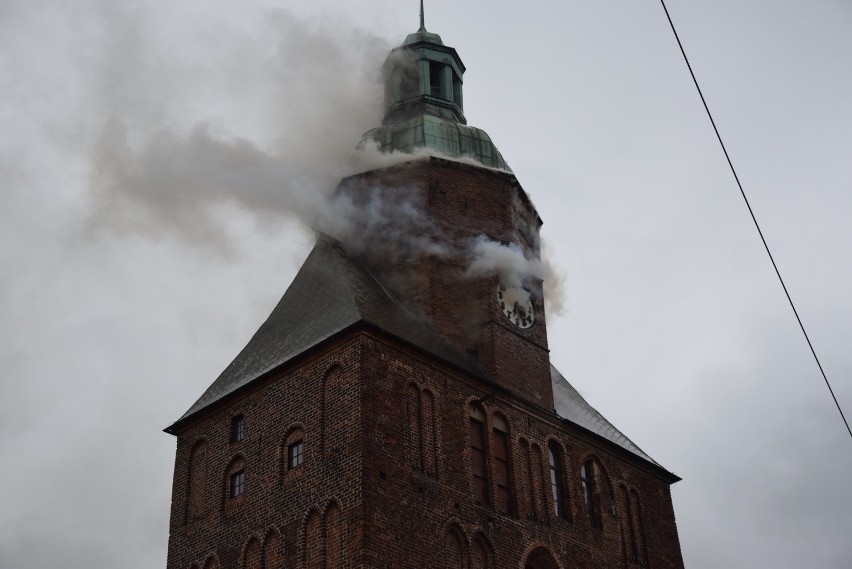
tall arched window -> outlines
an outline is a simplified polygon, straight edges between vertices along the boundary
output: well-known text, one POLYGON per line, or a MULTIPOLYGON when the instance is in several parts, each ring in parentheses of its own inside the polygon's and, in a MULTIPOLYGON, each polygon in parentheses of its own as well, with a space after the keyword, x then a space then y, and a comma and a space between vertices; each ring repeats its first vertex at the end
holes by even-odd
POLYGON ((553 511, 556 516, 564 519, 568 519, 568 511, 565 505, 565 498, 563 484, 563 470, 561 449, 556 441, 551 440, 548 445, 548 451, 550 482, 550 487, 553 511))
POLYGON ((497 495, 497 510, 507 514, 513 512, 510 473, 510 448, 508 423, 501 415, 495 414, 492 420, 493 463, 492 461, 493 474, 496 485, 497 495))
POLYGON ((243 503, 244 495, 248 488, 248 482, 246 474, 247 470, 245 458, 239 455, 231 461, 226 472, 225 485, 226 483, 225 494, 225 505, 243 503))
POLYGON ((306 439, 304 430, 300 427, 292 427, 283 440, 279 451, 280 465, 280 469, 283 476, 288 477, 293 474, 303 471, 307 455, 306 439))
POLYGON ((474 498, 478 501, 485 504, 490 503, 489 497, 487 471, 486 450, 485 416, 483 411, 477 406, 471 406, 469 418, 470 456, 473 484, 474 498))
POLYGON ((585 503, 588 516, 590 523, 593 528, 602 528, 601 503, 600 495, 601 473, 600 468, 596 460, 590 459, 583 464, 580 471, 585 503))

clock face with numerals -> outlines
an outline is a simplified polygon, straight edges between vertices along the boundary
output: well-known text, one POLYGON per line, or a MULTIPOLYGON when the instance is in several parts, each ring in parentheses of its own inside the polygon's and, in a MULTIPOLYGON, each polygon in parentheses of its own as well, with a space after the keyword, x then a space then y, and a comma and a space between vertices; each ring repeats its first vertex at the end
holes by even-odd
POLYGON ((514 326, 523 329, 530 328, 535 322, 535 315, 530 293, 523 288, 517 287, 507 287, 501 284, 497 289, 497 301, 503 313, 514 326))

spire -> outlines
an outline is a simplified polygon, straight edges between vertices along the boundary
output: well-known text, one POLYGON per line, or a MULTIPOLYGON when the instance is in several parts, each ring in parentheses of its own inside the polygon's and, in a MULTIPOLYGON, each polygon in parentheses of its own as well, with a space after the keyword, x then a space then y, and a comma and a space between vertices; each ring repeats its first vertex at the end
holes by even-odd
POLYGON ((385 114, 382 125, 365 133, 361 140, 375 140, 383 152, 393 151, 412 152, 415 148, 428 147, 448 156, 471 156, 487 166, 506 171, 511 171, 487 134, 480 129, 469 126, 463 112, 463 78, 465 67, 455 49, 444 44, 439 35, 426 30, 424 0, 420 0, 420 28, 415 32, 407 35, 403 44, 391 52, 383 68, 385 80, 385 114))

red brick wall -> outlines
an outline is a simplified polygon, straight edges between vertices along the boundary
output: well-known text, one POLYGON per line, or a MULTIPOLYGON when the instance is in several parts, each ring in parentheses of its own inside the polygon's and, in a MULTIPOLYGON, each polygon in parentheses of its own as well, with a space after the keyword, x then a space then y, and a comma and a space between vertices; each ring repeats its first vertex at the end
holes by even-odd
POLYGON ((371 266, 459 352, 471 356, 503 389, 498 389, 367 328, 354 330, 303 355, 198 416, 178 432, 168 569, 307 568, 522 568, 525 561, 539 569, 641 567, 676 569, 683 567, 666 473, 620 448, 562 420, 554 414, 541 282, 528 282, 536 296, 536 324, 524 331, 508 323, 496 301, 497 277, 463 277, 469 259, 458 251, 478 235, 520 247, 530 256, 538 255, 539 218, 513 176, 435 158, 347 178, 338 191, 363 201, 377 189, 412 201, 431 217, 430 239, 455 249, 455 255, 405 257, 405 241, 368 245, 363 252, 371 266), (489 504, 474 501, 471 465, 469 408, 476 401, 485 414, 486 446, 494 452, 494 416, 501 415, 508 424, 511 512, 498 512, 496 465, 489 457, 489 504), (600 465, 600 527, 591 527, 580 479, 580 466, 590 459, 600 465), (553 506, 547 445, 559 448, 564 515, 557 516, 553 506), (287 446, 300 438, 305 442, 305 463, 294 470, 287 467, 287 446), (228 496, 228 475, 244 468, 247 492, 233 499, 228 496), (244 440, 230 442, 231 420, 238 415, 245 416, 244 440))
POLYGON ((355 567, 352 557, 358 539, 361 490, 362 433, 359 428, 361 408, 361 341, 355 340, 335 347, 294 369, 285 370, 236 400, 230 400, 178 433, 171 520, 168 568, 187 569, 196 563, 200 566, 210 557, 218 558, 222 568, 253 567, 255 553, 250 544, 253 537, 269 568, 302 566, 301 562, 321 563, 331 543, 336 551, 349 551, 343 565, 340 557, 330 559, 339 566, 355 567), (203 514, 188 517, 190 478, 198 478, 198 463, 190 470, 190 456, 201 440, 205 448, 203 514), (246 493, 234 499, 228 497, 227 470, 237 460, 245 463, 246 493), (292 470, 287 470, 287 446, 300 431, 305 441, 305 464, 292 470), (245 416, 245 436, 241 442, 230 442, 230 421, 237 413, 245 416))
MULTIPOLYGON (((465 559, 474 567, 519 568, 527 553, 545 560, 547 550, 565 567, 640 567, 630 563, 624 538, 628 512, 618 496, 622 486, 635 493, 641 505, 641 519, 633 527, 643 527, 644 558, 652 568, 681 568, 682 564, 668 484, 661 472, 627 452, 507 393, 482 402, 490 439, 494 414, 499 412, 509 423, 512 512, 507 514, 473 500, 469 456, 468 405, 490 392, 478 381, 377 333, 352 331, 351 335, 323 348, 207 414, 178 434, 168 568, 183 569, 218 562, 221 569, 248 567, 410 568, 461 567, 465 559), (603 466, 602 529, 590 527, 579 479, 579 467, 591 456, 603 466), (188 516, 189 477, 197 476, 197 463, 190 469, 190 456, 201 440, 207 442, 205 499, 209 506, 200 517, 188 516), (561 450, 567 519, 558 518, 552 508, 546 452, 549 441, 557 441, 561 450), (226 470, 235 458, 246 461, 246 494, 232 500, 226 497, 226 470), (305 464, 291 472, 282 466, 288 439, 299 428, 305 439, 305 464), (230 418, 237 414, 245 416, 245 439, 237 444, 229 441, 230 418)), ((497 488, 490 478, 492 497, 497 488)))
MULTIPOLYGON (((639 567, 626 553, 622 535, 628 521, 628 512, 617 503, 618 485, 629 487, 641 500, 641 522, 647 553, 644 559, 650 567, 678 568, 683 566, 667 482, 658 471, 628 453, 515 397, 499 395, 482 403, 489 421, 486 430, 493 443, 492 420, 496 412, 508 419, 510 427, 513 512, 503 515, 492 505, 479 504, 473 498, 468 435, 468 410, 470 402, 486 395, 489 389, 448 369, 439 369, 432 361, 378 339, 371 339, 365 361, 366 403, 363 415, 369 443, 364 460, 370 567, 433 567, 435 553, 452 547, 459 535, 464 535, 464 553, 474 567, 481 567, 484 558, 491 559, 489 568, 520 567, 526 553, 537 544, 546 545, 564 567, 639 567), (434 393, 438 401, 437 431, 440 439, 437 470, 434 476, 411 465, 406 447, 414 438, 406 436, 406 413, 403 394, 411 388, 434 393), (580 465, 593 455, 607 474, 602 481, 602 529, 592 528, 586 513, 579 473, 580 465), (567 519, 558 518, 553 510, 547 457, 548 441, 557 441, 562 452, 562 479, 567 519), (530 447, 538 449, 537 458, 528 457, 530 447)), ((496 497, 496 483, 491 477, 492 504, 496 497)))
POLYGON ((498 382, 547 408, 553 408, 542 286, 540 280, 528 283, 534 295, 536 322, 530 329, 521 329, 511 325, 499 309, 496 294, 498 278, 476 278, 464 276, 470 260, 469 249, 472 240, 482 235, 496 242, 518 245, 529 258, 538 258, 540 218, 513 175, 435 158, 346 178, 337 191, 350 196, 358 203, 364 203, 379 191, 385 200, 407 200, 426 212, 435 230, 433 239, 454 253, 444 256, 434 256, 403 266, 399 261, 389 265, 387 259, 397 257, 387 254, 388 241, 376 245, 377 254, 372 256, 370 246, 364 253, 368 261, 405 301, 413 303, 428 319, 433 328, 461 353, 475 357, 483 369, 498 382))

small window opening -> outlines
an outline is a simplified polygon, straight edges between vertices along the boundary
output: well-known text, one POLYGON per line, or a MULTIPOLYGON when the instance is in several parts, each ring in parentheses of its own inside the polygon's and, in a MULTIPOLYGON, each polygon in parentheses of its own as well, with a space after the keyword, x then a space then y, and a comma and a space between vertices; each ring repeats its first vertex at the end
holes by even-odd
POLYGON ((288 446, 288 471, 298 467, 304 463, 304 440, 298 440, 288 446))
POLYGON ((240 470, 230 475, 230 498, 235 498, 245 492, 245 470, 240 470))
POLYGON ((430 62, 429 68, 430 80, 430 94, 434 97, 443 97, 442 89, 443 77, 443 64, 436 62, 430 62))
POLYGON ((462 85, 461 81, 457 75, 453 72, 453 100, 459 109, 463 111, 462 96, 462 85))
POLYGON ((231 422, 231 442, 239 442, 243 440, 244 436, 244 416, 242 415, 234 416, 231 422))
POLYGON ((560 453, 556 443, 552 441, 548 444, 549 465, 551 489, 551 494, 555 516, 562 518, 567 518, 566 511, 564 505, 562 485, 562 470, 560 453))

